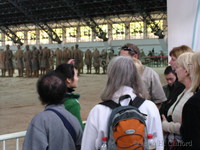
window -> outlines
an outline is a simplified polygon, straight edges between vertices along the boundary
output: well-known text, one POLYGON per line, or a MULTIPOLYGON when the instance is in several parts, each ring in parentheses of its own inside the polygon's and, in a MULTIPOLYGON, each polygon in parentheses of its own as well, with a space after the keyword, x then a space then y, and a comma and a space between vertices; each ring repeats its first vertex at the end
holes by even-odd
POLYGON ((92 41, 92 29, 88 26, 81 26, 80 29, 80 41, 83 42, 87 42, 92 41))
POLYGON ((16 33, 16 34, 20 39, 23 44, 24 42, 24 31, 19 31, 17 32, 16 33))
POLYGON ((143 39, 144 26, 143 22, 134 22, 130 23, 130 39, 143 39))
MULTIPOLYGON (((7 44, 12 45, 13 43, 10 37, 6 35, 5 36, 5 45, 9 45, 7 44)), ((11 34, 7 33, 11 36, 13 35, 11 34)))
POLYGON ((28 30, 27 35, 28 44, 36 44, 36 31, 29 31, 28 30))
POLYGON ((75 27, 68 27, 70 28, 66 28, 66 42, 76 42, 77 32, 77 28, 75 27))
MULTIPOLYGON (((106 33, 106 37, 108 37, 108 25, 99 25, 99 27, 104 31, 102 32, 106 33)), ((103 39, 102 39, 97 36, 95 36, 94 41, 103 41, 103 39)))
MULTIPOLYGON (((155 25, 153 24, 151 24, 147 26, 147 37, 150 38, 158 38, 158 36, 154 35, 154 31, 151 29, 154 28, 155 28, 155 25), (151 28, 151 27, 152 27, 152 28, 151 28)), ((155 23, 162 31, 163 28, 163 20, 156 20, 155 23)))
MULTIPOLYGON (((61 41, 63 40, 62 35, 62 28, 57 28, 52 30, 57 34, 61 41)), ((53 41, 53 43, 58 43, 54 41, 53 41)))
POLYGON ((48 44, 49 42, 49 37, 47 33, 45 31, 41 30, 40 31, 40 44, 48 44))
POLYGON ((121 23, 119 24, 113 24, 112 26, 113 30, 112 28, 112 34, 113 40, 124 40, 125 38, 125 24, 121 23))

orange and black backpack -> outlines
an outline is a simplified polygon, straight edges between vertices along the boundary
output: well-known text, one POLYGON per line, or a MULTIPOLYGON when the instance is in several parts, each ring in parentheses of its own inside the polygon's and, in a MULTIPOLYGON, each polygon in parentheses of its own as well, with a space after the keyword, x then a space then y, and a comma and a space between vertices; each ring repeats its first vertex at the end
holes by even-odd
MULTIPOLYGON (((138 109, 145 100, 142 98, 137 96, 134 100, 130 100, 130 102, 128 106, 121 106, 120 103, 118 104, 111 100, 102 102, 101 104, 107 106, 112 109, 112 111, 108 124, 108 140, 107 142, 108 150, 148 150, 147 131, 146 122, 145 124, 146 116, 148 116, 142 113, 138 109)), ((130 95, 125 95, 120 97, 119 101, 129 98, 131 99, 130 95)))

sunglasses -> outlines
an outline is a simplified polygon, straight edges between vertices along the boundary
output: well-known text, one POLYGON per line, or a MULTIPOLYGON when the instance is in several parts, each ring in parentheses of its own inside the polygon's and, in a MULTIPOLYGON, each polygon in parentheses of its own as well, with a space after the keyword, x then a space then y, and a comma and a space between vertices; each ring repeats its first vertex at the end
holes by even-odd
POLYGON ((132 53, 138 54, 138 53, 135 49, 125 46, 124 45, 121 49, 125 51, 134 52, 132 53))

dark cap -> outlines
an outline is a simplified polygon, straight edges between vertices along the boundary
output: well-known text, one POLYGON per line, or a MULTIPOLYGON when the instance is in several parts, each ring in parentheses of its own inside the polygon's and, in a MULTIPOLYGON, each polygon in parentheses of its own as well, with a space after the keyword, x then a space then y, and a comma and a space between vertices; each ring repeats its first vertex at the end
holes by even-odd
POLYGON ((124 46, 120 49, 127 51, 132 52, 130 53, 138 54, 138 51, 132 48, 127 46, 124 46))

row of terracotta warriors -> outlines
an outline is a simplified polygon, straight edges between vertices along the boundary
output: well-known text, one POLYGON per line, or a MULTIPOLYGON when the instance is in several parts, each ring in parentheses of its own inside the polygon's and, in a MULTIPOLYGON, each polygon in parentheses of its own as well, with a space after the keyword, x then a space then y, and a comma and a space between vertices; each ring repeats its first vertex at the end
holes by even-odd
POLYGON ((17 48, 18 48, 15 54, 10 49, 9 45, 7 45, 5 50, 0 50, 0 68, 2 73, 1 76, 6 76, 6 72, 8 72, 8 77, 12 77, 14 73, 14 69, 18 69, 18 76, 23 78, 24 74, 24 69, 25 71, 25 76, 28 77, 34 76, 35 77, 39 77, 39 71, 41 75, 48 71, 53 69, 60 64, 68 62, 71 58, 75 60, 75 66, 76 66, 78 70, 78 74, 84 73, 83 72, 83 68, 85 64, 87 68, 87 73, 92 73, 92 67, 94 67, 95 73, 98 74, 100 73, 100 67, 102 67, 103 71, 103 73, 106 73, 107 65, 110 59, 114 56, 114 52, 107 53, 107 51, 105 50, 100 51, 96 49, 93 52, 89 49, 84 52, 79 49, 77 45, 74 50, 73 46, 71 49, 69 48, 64 47, 63 50, 62 50, 58 48, 54 51, 47 48, 47 47, 43 48, 40 46, 38 50, 34 45, 32 50, 31 51, 28 45, 27 45, 24 52, 19 45, 17 48))

